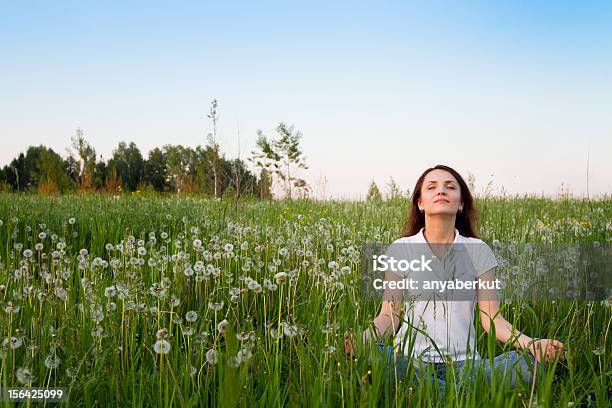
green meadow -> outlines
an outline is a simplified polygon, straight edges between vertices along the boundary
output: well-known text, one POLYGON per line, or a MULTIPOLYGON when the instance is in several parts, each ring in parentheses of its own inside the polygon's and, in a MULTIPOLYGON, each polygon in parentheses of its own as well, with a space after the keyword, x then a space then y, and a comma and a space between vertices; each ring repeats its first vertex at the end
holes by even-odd
MULTIPOLYGON (((346 356, 343 345, 345 332, 360 333, 378 313, 381 304, 360 297, 361 244, 374 242, 389 243, 399 237, 410 203, 404 199, 371 202, 245 201, 235 208, 232 202, 192 197, 73 195, 57 197, 0 193, 0 321, 1 345, 0 378, 3 389, 27 387, 61 387, 68 393, 64 406, 262 406, 414 407, 445 406, 527 407, 608 406, 612 384, 611 341, 612 304, 608 301, 517 301, 500 305, 505 318, 528 336, 557 338, 567 346, 566 360, 554 362, 535 383, 510 389, 480 377, 467 388, 454 387, 451 379, 445 401, 439 398, 432 387, 412 379, 398 381, 378 359, 377 351, 361 343, 354 358, 346 356)), ((480 235, 486 243, 593 243, 610 244, 612 233, 612 197, 593 200, 567 198, 554 200, 534 197, 479 197, 480 235)), ((486 335, 475 313, 478 350, 482 356, 493 356, 512 349, 486 335)))

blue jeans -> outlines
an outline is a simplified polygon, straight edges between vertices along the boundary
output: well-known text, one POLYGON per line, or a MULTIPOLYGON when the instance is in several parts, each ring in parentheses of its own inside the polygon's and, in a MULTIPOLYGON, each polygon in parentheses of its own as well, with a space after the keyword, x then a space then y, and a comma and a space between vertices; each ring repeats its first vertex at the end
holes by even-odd
MULTIPOLYGON (((423 379, 432 381, 438 390, 439 396, 444 396, 446 384, 446 371, 454 367, 456 381, 459 386, 464 385, 468 380, 475 381, 478 374, 482 369, 487 381, 491 383, 494 372, 496 381, 500 385, 504 380, 504 385, 514 388, 521 381, 529 385, 533 379, 534 367, 539 373, 541 364, 536 364, 534 356, 527 352, 521 354, 516 351, 510 351, 494 357, 492 364, 489 359, 476 360, 472 359, 452 362, 454 364, 440 363, 429 363, 423 362, 420 367, 415 360, 413 364, 415 381, 420 383, 423 379)), ((388 364, 387 369, 391 376, 391 366, 395 366, 395 372, 398 379, 405 379, 406 372, 411 358, 400 352, 393 356, 393 348, 390 344, 385 348, 383 344, 379 344, 378 349, 381 353, 382 360, 388 364)))

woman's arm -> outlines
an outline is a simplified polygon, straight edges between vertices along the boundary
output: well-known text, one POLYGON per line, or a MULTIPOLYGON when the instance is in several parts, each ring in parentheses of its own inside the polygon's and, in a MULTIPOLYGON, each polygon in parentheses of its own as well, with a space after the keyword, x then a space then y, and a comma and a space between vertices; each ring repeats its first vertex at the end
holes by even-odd
MULTIPOLYGON (((383 299, 380 312, 373 320, 374 327, 367 328, 362 333, 362 339, 364 343, 371 340, 379 338, 385 338, 396 333, 401 323, 401 318, 403 294, 402 289, 390 289, 386 288, 383 293, 383 299)), ((355 342, 351 335, 347 334, 345 337, 345 352, 351 355, 354 355, 355 342)), ((391 272, 386 272, 385 277, 385 281, 397 281, 401 279, 399 276, 391 272)))
MULTIPOLYGON (((563 357, 563 343, 554 339, 533 339, 517 330, 502 315, 499 308, 499 303, 495 289, 487 290, 478 289, 478 307, 480 311, 480 318, 484 330, 489 334, 491 329, 491 323, 494 324, 496 339, 505 344, 511 342, 511 345, 521 349, 527 348, 536 358, 539 363, 543 357, 547 361, 553 358, 558 353, 561 360, 563 357)), ((495 267, 482 275, 479 279, 486 281, 494 281, 495 277, 495 267)))
POLYGON ((382 303, 381 310, 377 317, 373 320, 375 333, 371 327, 363 331, 362 338, 364 342, 372 339, 381 338, 385 338, 396 333, 401 319, 401 301, 389 300, 384 300, 382 303))

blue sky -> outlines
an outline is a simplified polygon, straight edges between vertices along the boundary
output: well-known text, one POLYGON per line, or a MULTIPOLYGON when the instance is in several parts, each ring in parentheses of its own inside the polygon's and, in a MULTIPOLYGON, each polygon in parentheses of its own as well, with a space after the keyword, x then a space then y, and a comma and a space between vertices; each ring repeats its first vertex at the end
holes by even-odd
POLYGON ((121 2, 0 2, 0 164, 4 165, 30 145, 44 144, 64 155, 77 126, 106 160, 120 140, 134 141, 145 154, 152 148, 166 144, 201 145, 211 127, 205 115, 211 98, 219 99, 219 140, 228 157, 247 157, 255 145, 257 128, 270 136, 279 121, 292 124, 304 134, 303 146, 310 169, 305 175, 318 194, 346 199, 364 196, 371 179, 383 188, 391 176, 404 188, 411 188, 422 170, 437 163, 452 165, 464 175, 474 173, 478 191, 492 180, 493 192, 556 194, 562 182, 578 195, 586 193, 587 153, 589 157, 589 189, 591 194, 612 194, 612 161, 608 157, 612 147, 612 2, 337 2, 305 3, 275 2, 121 2))

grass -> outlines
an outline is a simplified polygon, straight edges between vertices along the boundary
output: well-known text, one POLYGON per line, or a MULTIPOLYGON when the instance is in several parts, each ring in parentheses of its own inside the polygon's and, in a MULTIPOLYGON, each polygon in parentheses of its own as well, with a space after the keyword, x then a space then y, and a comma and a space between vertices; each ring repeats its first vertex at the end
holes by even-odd
MULTIPOLYGON (((595 301, 517 302, 501 305, 505 319, 530 336, 558 338, 569 347, 566 361, 560 361, 535 384, 512 389, 488 385, 482 377, 466 389, 450 390, 445 401, 435 399, 435 390, 411 380, 399 382, 364 344, 354 360, 343 354, 344 331, 359 333, 377 315, 380 303, 364 301, 359 294, 360 248, 364 242, 390 242, 399 236, 407 211, 407 201, 397 200, 377 203, 337 202, 245 202, 237 212, 225 201, 169 197, 109 197, 94 195, 47 198, 28 195, 0 194, 0 302, 0 332, 7 343, 2 346, 0 373, 3 388, 21 387, 16 370, 26 368, 34 377, 31 387, 64 387, 69 393, 65 406, 285 406, 435 406, 578 406, 594 398, 593 406, 607 406, 612 374, 610 367, 612 307, 595 301), (167 354, 156 354, 154 345, 162 328, 171 348, 167 354), (188 323, 186 312, 195 310, 198 319, 188 323), (12 348, 8 342, 14 337, 20 345, 12 348), (26 249, 33 251, 30 258, 23 256, 26 249)), ((612 227, 612 198, 591 201, 575 199, 553 200, 531 197, 477 199, 482 215, 480 233, 485 242, 610 243, 612 227)), ((510 349, 488 337, 476 320, 478 349, 482 356, 495 356, 510 349)))

